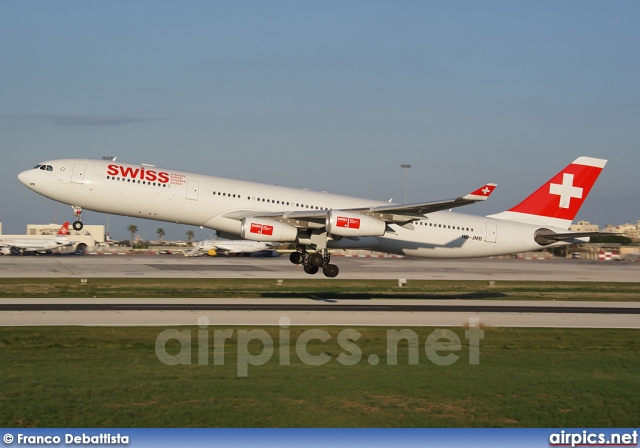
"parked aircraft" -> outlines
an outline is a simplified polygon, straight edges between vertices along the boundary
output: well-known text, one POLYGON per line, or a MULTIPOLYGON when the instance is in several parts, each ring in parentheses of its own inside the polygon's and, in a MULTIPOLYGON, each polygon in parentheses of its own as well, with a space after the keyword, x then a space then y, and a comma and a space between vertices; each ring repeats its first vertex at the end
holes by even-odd
POLYGON ((321 268, 326 276, 335 277, 340 270, 331 260, 328 248, 354 248, 426 258, 468 258, 508 254, 585 241, 596 233, 575 233, 567 230, 605 165, 606 160, 580 156, 520 203, 507 211, 489 216, 477 216, 452 212, 451 209, 486 200, 497 186, 489 183, 470 193, 453 199, 409 204, 393 204, 371 200, 159 168, 145 164, 119 163, 113 157, 100 160, 68 159, 46 161, 19 174, 20 181, 29 188, 44 196, 72 206, 76 220, 73 224, 74 230, 82 229, 82 209, 135 217, 200 226, 216 230, 221 238, 267 242, 296 243, 298 250, 290 255, 291 263, 303 265, 305 272, 315 274, 321 268))
POLYGON ((58 231, 55 237, 21 238, 0 238, 0 252, 5 255, 13 253, 18 253, 22 255, 26 253, 44 253, 64 247, 73 246, 76 242, 68 240, 68 232, 69 222, 65 222, 58 231))
POLYGON ((263 251, 272 250, 282 243, 262 242, 246 240, 204 240, 194 245, 193 248, 185 252, 185 256, 196 256, 200 254, 205 253, 213 249, 217 252, 228 254, 244 254, 255 253, 263 251))

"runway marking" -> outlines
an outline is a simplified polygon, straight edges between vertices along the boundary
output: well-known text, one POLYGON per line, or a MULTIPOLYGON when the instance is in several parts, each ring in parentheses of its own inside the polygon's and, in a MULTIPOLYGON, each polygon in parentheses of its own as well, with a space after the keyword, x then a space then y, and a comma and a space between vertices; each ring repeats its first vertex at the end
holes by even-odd
POLYGON ((221 264, 211 265, 190 265, 173 264, 169 265, 161 264, 146 264, 146 266, 155 269, 165 271, 269 271, 269 269, 264 268, 251 265, 225 265, 221 264))
POLYGON ((305 305, 299 304, 134 304, 97 304, 0 304, 0 311, 112 311, 116 310, 137 311, 196 311, 207 310, 230 311, 310 311, 321 312, 325 311, 386 312, 416 312, 493 313, 568 314, 622 314, 631 315, 640 314, 640 308, 622 307, 535 306, 499 305, 374 305, 314 304, 305 305))

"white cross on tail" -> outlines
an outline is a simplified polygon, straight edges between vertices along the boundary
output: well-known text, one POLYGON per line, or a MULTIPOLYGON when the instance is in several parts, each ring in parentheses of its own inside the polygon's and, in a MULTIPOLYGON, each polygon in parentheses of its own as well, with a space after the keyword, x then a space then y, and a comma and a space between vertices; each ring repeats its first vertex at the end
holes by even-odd
POLYGON ((581 199, 583 195, 583 189, 579 187, 575 187, 573 184, 574 178, 573 174, 564 173, 562 184, 550 184, 549 194, 560 195, 560 199, 559 208, 570 208, 570 202, 571 198, 581 199))

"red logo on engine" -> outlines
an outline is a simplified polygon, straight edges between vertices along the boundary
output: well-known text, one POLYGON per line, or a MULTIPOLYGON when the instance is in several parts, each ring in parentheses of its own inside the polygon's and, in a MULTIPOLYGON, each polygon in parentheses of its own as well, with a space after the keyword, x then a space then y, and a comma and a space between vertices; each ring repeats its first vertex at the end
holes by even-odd
POLYGON ((264 225, 255 223, 251 223, 250 232, 251 233, 266 235, 273 235, 273 226, 271 225, 264 225))
POLYGON ((352 218, 341 216, 337 216, 336 219, 336 226, 338 227, 355 229, 359 229, 360 227, 360 221, 362 221, 358 218, 352 218))

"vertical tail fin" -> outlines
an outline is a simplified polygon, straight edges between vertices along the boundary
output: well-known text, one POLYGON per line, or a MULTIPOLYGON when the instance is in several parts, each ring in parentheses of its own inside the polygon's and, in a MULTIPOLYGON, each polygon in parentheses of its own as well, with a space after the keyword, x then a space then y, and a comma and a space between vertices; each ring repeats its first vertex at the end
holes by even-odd
POLYGON ((573 221, 596 181, 607 161, 603 159, 599 159, 588 157, 580 157, 574 161, 544 184, 522 202, 507 211, 489 216, 495 218, 564 228, 568 228, 573 221))
POLYGON ((68 235, 68 232, 69 222, 65 222, 61 227, 57 233, 56 236, 56 238, 60 239, 66 239, 68 235))

